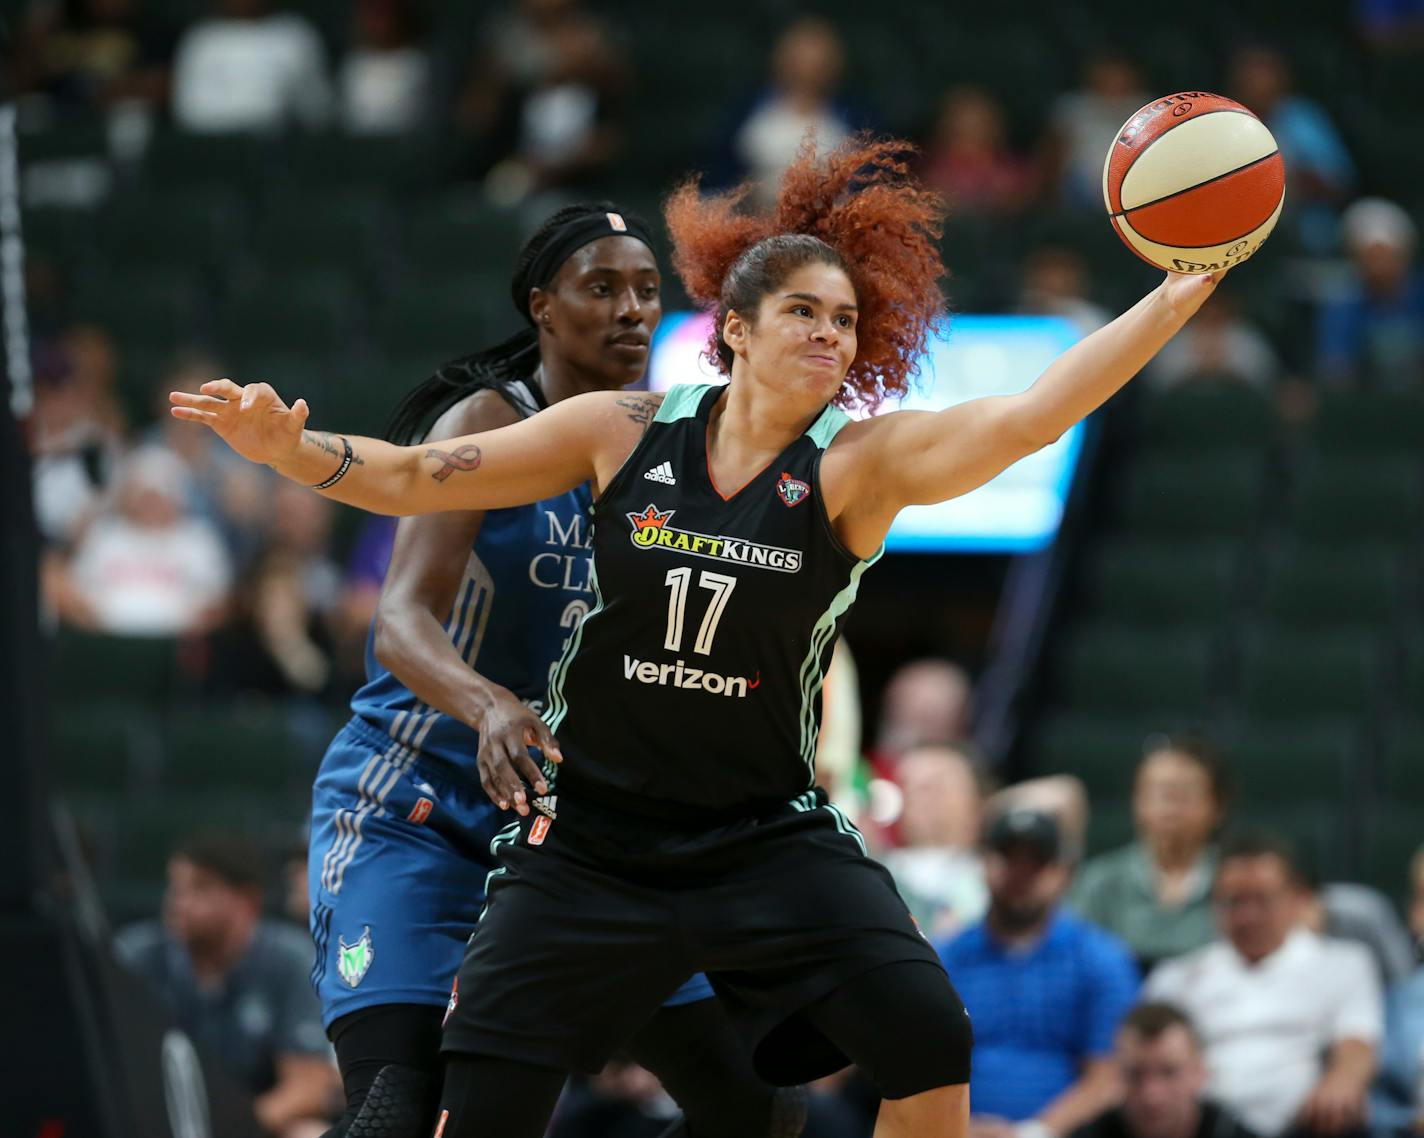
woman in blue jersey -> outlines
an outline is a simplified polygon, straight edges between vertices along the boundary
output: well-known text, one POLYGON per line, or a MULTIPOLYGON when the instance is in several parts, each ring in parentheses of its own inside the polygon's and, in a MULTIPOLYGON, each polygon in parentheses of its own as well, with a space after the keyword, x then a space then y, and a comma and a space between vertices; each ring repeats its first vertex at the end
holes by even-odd
MULTIPOLYGON (((312 975, 346 1083, 347 1110, 335 1133, 356 1138, 422 1136, 433 1122, 441 1022, 466 940, 481 914, 486 876, 497 866, 488 848, 506 809, 529 814, 522 776, 540 793, 546 787, 526 745, 553 746, 540 715, 551 668, 590 605, 588 487, 582 484, 525 507, 435 514, 401 521, 367 651, 367 682, 352 698, 353 716, 328 749, 315 785, 309 867, 316 959, 312 975)), ((551 216, 525 244, 511 280, 513 301, 530 326, 497 346, 446 365, 402 401, 388 434, 400 443, 472 433, 514 424, 582 392, 617 391, 642 378, 660 313, 659 276, 646 225, 609 203, 569 206, 551 216)), ((684 986, 630 1046, 633 1056, 657 1072, 686 1111, 689 1134, 736 1138, 769 1133, 773 1110, 796 1113, 795 1105, 758 1080, 704 977, 684 986)))
POLYGON ((539 1138, 567 1068, 595 1069, 695 967, 705 970, 755 1042, 757 1069, 775 1081, 803 1081, 854 1061, 883 1095, 875 1138, 963 1138, 968 1126, 969 1021, 947 975, 853 826, 815 784, 814 750, 824 669, 859 584, 901 508, 961 496, 1055 439, 1121 388, 1201 306, 1216 279, 1172 275, 1118 319, 1065 352, 1023 393, 972 400, 937 413, 898 412, 852 420, 842 410, 904 392, 940 316, 939 201, 907 175, 908 145, 860 137, 821 160, 808 151, 784 174, 776 206, 766 217, 745 214, 741 194, 707 200, 687 185, 667 205, 678 270, 691 295, 716 313, 711 357, 731 381, 635 400, 598 392, 553 408, 540 421, 413 448, 304 430, 306 403, 287 405, 265 384, 208 383, 198 395, 173 394, 176 416, 211 427, 242 455, 358 507, 397 514, 506 506, 593 482, 595 604, 559 664, 546 718, 557 739, 557 792, 497 837, 500 864, 459 974, 459 998, 442 1042, 448 1061, 437 1132, 443 1138, 539 1138), (507 1106, 493 1125, 478 1105, 499 1093, 507 1106), (527 956, 508 956, 509 939, 529 944, 527 956))

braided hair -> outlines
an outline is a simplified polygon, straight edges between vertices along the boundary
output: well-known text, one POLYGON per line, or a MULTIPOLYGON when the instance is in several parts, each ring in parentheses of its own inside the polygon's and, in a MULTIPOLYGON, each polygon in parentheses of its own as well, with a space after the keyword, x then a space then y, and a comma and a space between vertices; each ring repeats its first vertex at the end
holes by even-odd
MULTIPOLYGON (((493 389, 514 406, 514 401, 506 386, 512 381, 531 378, 540 364, 538 333, 529 312, 529 294, 532 287, 531 270, 550 240, 568 223, 611 213, 626 213, 621 207, 607 201, 569 205, 558 210, 545 220, 520 248, 509 290, 514 305, 529 325, 494 346, 443 363, 433 374, 403 396, 388 422, 384 437, 403 446, 421 441, 439 416, 472 393, 493 389)), ((545 404, 543 394, 535 388, 534 395, 542 409, 545 404)))

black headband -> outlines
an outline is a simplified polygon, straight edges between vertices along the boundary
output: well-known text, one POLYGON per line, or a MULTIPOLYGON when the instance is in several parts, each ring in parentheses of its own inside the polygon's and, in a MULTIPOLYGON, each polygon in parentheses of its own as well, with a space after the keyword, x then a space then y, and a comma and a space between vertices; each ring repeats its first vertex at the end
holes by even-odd
POLYGON ((534 288, 546 288, 563 265, 575 252, 594 241, 611 236, 629 236, 653 249, 652 233, 640 220, 621 213, 609 211, 574 218, 553 233, 535 258, 520 283, 519 291, 514 298, 516 306, 525 317, 531 319, 529 308, 529 291, 534 288))

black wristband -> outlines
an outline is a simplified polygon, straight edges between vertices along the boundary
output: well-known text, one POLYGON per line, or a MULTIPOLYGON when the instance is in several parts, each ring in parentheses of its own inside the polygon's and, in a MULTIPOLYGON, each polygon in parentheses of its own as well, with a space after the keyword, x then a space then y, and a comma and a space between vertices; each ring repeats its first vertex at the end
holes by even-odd
POLYGON ((342 436, 342 440, 344 448, 344 456, 338 469, 331 477, 313 487, 314 490, 324 490, 332 486, 345 476, 353 462, 353 450, 348 437, 342 436))

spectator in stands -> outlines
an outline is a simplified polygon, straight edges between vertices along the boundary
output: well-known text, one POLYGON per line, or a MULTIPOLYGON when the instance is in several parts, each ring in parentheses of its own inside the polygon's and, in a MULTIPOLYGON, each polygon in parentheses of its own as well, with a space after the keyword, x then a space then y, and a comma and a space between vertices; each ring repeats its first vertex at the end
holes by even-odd
POLYGON ((666 1132, 670 1121, 678 1115, 677 1106, 663 1089, 658 1079, 641 1066, 623 1059, 614 1059, 596 1076, 571 1080, 548 1138, 658 1138, 666 1132))
POLYGON ((184 485, 188 510, 218 527, 239 569, 247 567, 259 552, 276 480, 270 471, 235 460, 230 448, 197 432, 186 431, 167 413, 169 392, 176 390, 195 392, 201 384, 224 372, 219 362, 201 352, 180 352, 153 390, 155 419, 144 435, 145 441, 162 446, 183 460, 189 472, 184 485))
POLYGON ((1262 391, 1269 391, 1281 376, 1281 362, 1270 342, 1257 327, 1241 315, 1239 302, 1235 294, 1218 289, 1198 313, 1200 317, 1167 344, 1144 372, 1150 387, 1160 391, 1199 381, 1238 383, 1262 391))
POLYGON ((426 51, 419 43, 418 18, 409 0, 358 0, 354 7, 354 44, 342 61, 337 80, 338 114, 342 126, 352 134, 385 135, 414 131, 424 124, 430 111, 431 62, 426 51))
POLYGON ((1377 51, 1406 53, 1416 51, 1424 46, 1424 0, 1356 0, 1357 19, 1356 23, 1362 37, 1377 51))
POLYGON ((1214 749, 1202 739, 1159 736, 1149 742, 1137 766, 1133 788, 1133 809, 1138 837, 1129 845, 1093 858, 1082 867, 1069 902, 1081 916, 1121 936, 1146 969, 1164 958, 1191 951, 1210 942, 1215 934, 1211 898, 1217 856, 1214 837, 1224 817, 1229 797, 1227 773, 1214 749))
POLYGON ((1354 275, 1341 293, 1323 304, 1318 323, 1318 369, 1323 381, 1335 385, 1353 385, 1400 391, 1424 390, 1424 280, 1415 264, 1417 228, 1407 213, 1393 202, 1368 197, 1352 204, 1341 218, 1344 243, 1353 263, 1354 275))
POLYGON ((113 634, 143 636, 174 636, 207 631, 222 615, 233 570, 217 530, 205 520, 185 514, 184 485, 188 473, 181 459, 160 447, 148 446, 131 453, 117 470, 112 491, 112 511, 100 517, 82 536, 68 569, 69 583, 59 615, 70 622, 113 634))
POLYGON ((295 126, 314 128, 323 126, 329 117, 331 100, 324 49, 316 31, 301 15, 270 11, 267 0, 216 0, 216 14, 189 27, 179 42, 174 65, 172 111, 177 126, 194 132, 275 132, 295 126))
POLYGON ((1035 170, 1027 158, 1010 148, 1003 107, 990 93, 981 87, 966 85, 953 88, 944 95, 924 155, 925 181, 947 195, 952 210, 971 213, 1010 214, 1020 212, 1035 189, 1035 170))
MULTIPOLYGON (((305 930, 261 918, 265 874, 261 857, 246 840, 231 834, 203 832, 180 842, 168 862, 162 919, 128 927, 116 939, 119 958, 154 986, 181 1028, 222 1057, 226 1067, 253 1095, 256 1118, 267 1132, 287 1138, 321 1133, 341 1088, 309 980, 312 947, 305 930)), ((357 941, 356 951, 371 952, 369 936, 357 941)))
POLYGON ((814 134, 817 150, 829 151, 855 131, 860 117, 837 98, 844 65, 844 44, 834 25, 823 17, 807 16, 792 22, 781 34, 772 50, 770 82, 730 134, 726 157, 714 180, 729 184, 752 178, 771 195, 783 173, 809 134, 814 134))
POLYGON ((1198 1037, 1189 1019, 1174 1005, 1162 1003, 1143 1003, 1131 1011, 1117 1032, 1116 1056, 1123 1083, 1123 1102, 1076 1130, 1071 1138, 1256 1138, 1224 1108, 1204 1098, 1207 1074, 1198 1037))
POLYGON ((1060 316, 1072 322, 1083 337, 1106 324, 1111 318, 1111 313, 1090 299, 1088 269, 1080 253, 1065 246, 1046 245, 1038 248, 1029 255, 1022 269, 1020 294, 1016 309, 1022 313, 1060 316))
POLYGON ((986 918, 944 944, 939 950, 974 1022, 975 1054, 971 1084, 970 1138, 1045 1138, 1066 1135, 1116 1102, 1119 1078, 1112 1053, 1114 1032, 1137 998, 1138 973, 1124 944, 1061 908, 1059 901, 1070 879, 1058 824, 1047 814, 1031 810, 1010 810, 991 822, 986 837, 985 870, 991 900, 986 918))
POLYGON ((292 484, 273 486, 266 546, 245 578, 237 603, 237 621, 224 637, 218 654, 219 686, 277 696, 317 696, 325 693, 335 679, 332 649, 336 638, 334 626, 342 597, 342 574, 329 555, 333 503, 292 484))
POLYGON ((1047 141, 1046 165, 1060 203, 1071 209, 1101 211, 1103 207, 1102 172, 1104 158, 1116 135, 1129 116, 1147 102, 1139 69, 1130 57, 1114 49, 1101 49, 1087 61, 1082 87, 1061 96, 1052 110, 1047 141))
POLYGON ((1362 1128, 1383 1017, 1378 975, 1365 949, 1356 944, 1323 938, 1301 925, 1298 863, 1289 844, 1268 835, 1241 834, 1225 843, 1219 855, 1214 897, 1222 940, 1162 964, 1148 979, 1149 998, 1176 1003, 1191 1017, 1203 1038, 1213 1097, 1237 1113, 1250 1129, 1270 1138, 1288 1132, 1339 1136, 1362 1128))
POLYGON ((34 503, 39 530, 46 542, 71 547, 97 512, 122 444, 123 420, 116 393, 117 355, 109 335, 90 325, 68 329, 56 342, 38 344, 33 355, 35 406, 31 422, 34 503))
POLYGON ((900 755, 921 744, 952 742, 967 738, 972 714, 973 687, 971 679, 963 668, 947 660, 927 658, 905 664, 895 671, 887 682, 882 697, 873 761, 883 775, 893 777, 893 768, 900 755))
POLYGON ((458 120, 478 142, 477 168, 485 175, 487 189, 496 199, 512 205, 532 194, 569 188, 597 179, 615 161, 624 143, 622 122, 630 71, 606 29, 574 0, 525 0, 513 11, 500 17, 486 34, 486 42, 471 69, 458 120))
POLYGON ((1284 227, 1291 229, 1308 253, 1327 253, 1335 247, 1338 214, 1356 182, 1356 169, 1348 151, 1327 113, 1314 100, 1294 92, 1291 73, 1283 55, 1273 47, 1255 46, 1239 51, 1231 61, 1227 90, 1262 119, 1270 129, 1284 158, 1288 181, 1284 227))
MULTIPOLYGON (((1379 1138, 1424 1133, 1424 967, 1417 967, 1409 977, 1392 987, 1387 996, 1385 1034, 1381 1045, 1379 1074, 1370 1099, 1371 1132, 1379 1138)), ((1410 927, 1416 942, 1424 942, 1424 847, 1412 857, 1409 869, 1411 886, 1410 927)))
POLYGON ((138 0, 35 0, 20 22, 13 55, 11 85, 15 92, 47 95, 61 107, 78 110, 105 108, 130 100, 158 107, 166 103, 169 64, 173 48, 172 38, 164 28, 142 11, 138 0))
POLYGON ((1389 898, 1373 887, 1352 882, 1333 882, 1324 885, 1304 871, 1301 883, 1301 923, 1322 936, 1359 943, 1369 951, 1384 989, 1389 989, 1406 980, 1414 969, 1416 958, 1414 947, 1389 898))
POLYGON ((900 892, 925 934, 936 941, 950 936, 984 917, 988 898, 979 846, 982 797, 981 778, 984 764, 968 745, 928 744, 911 749, 898 762, 895 777, 903 795, 898 827, 901 847, 884 852, 881 859, 894 878, 900 892))

